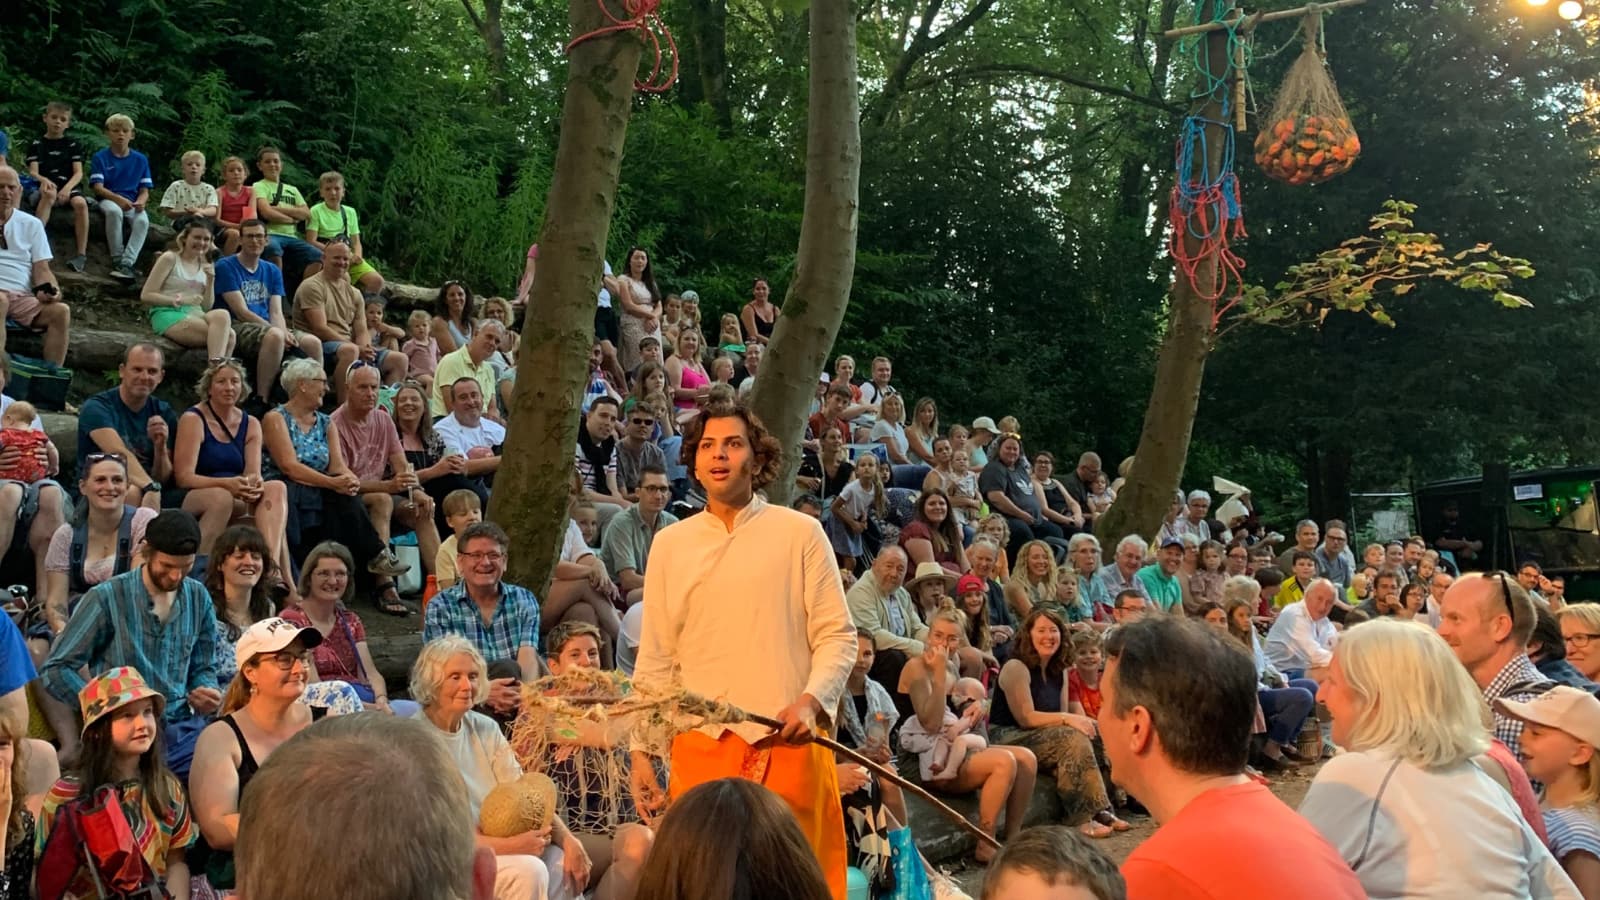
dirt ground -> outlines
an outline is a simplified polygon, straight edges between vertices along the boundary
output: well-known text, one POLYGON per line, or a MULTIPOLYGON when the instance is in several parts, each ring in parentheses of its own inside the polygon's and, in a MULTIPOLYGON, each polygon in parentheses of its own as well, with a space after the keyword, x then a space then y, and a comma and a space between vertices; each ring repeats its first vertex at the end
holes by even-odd
MULTIPOLYGON (((1096 842, 1096 846, 1119 864, 1141 843, 1157 830, 1155 820, 1148 818, 1129 818, 1132 829, 1096 842)), ((1317 767, 1307 767, 1272 777, 1272 792, 1292 808, 1297 808, 1317 771, 1317 767)), ((980 895, 985 869, 971 860, 963 867, 941 866, 942 870, 954 880, 962 890, 975 898, 980 895)))

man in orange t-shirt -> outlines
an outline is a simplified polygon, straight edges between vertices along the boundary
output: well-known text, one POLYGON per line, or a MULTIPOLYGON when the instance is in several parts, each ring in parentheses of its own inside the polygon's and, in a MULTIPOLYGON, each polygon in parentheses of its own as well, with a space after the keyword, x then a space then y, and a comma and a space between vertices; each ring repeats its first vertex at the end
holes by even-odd
POLYGON ((1163 616, 1123 625, 1107 636, 1099 725, 1113 780, 1143 803, 1162 826, 1125 860, 1121 868, 1131 900, 1275 900, 1291 896, 1302 900, 1360 900, 1366 896, 1358 880, 1333 847, 1303 818, 1243 773, 1256 703, 1256 675, 1252 661, 1210 630, 1193 621, 1163 616), (1261 846, 1265 852, 1218 852, 1218 835, 1228 835, 1234 846, 1261 846), (1174 671, 1172 660, 1184 660, 1183 671, 1174 671), (1205 678, 1187 677, 1184 672, 1206 672, 1205 678))

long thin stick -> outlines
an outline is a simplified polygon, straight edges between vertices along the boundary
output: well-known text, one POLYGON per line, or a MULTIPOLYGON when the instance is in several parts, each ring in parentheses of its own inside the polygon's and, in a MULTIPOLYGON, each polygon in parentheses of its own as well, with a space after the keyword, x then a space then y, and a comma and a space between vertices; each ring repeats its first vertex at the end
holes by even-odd
MULTIPOLYGON (((940 801, 924 788, 905 778, 895 771, 824 735, 815 735, 812 740, 825 748, 842 755, 869 769, 880 777, 890 781, 915 794, 930 804, 953 822, 978 839, 980 843, 987 843, 998 849, 1002 846, 997 839, 971 823, 967 818, 940 801)), ((784 726, 778 720, 746 713, 747 720, 780 731, 784 726)))
MULTIPOLYGON (((1310 4, 1300 8, 1255 14, 1251 18, 1261 22, 1278 20, 1303 16, 1316 9, 1327 11, 1364 4, 1368 0, 1331 0, 1331 2, 1310 4)), ((1163 37, 1168 39, 1217 30, 1231 26, 1229 22, 1211 22, 1202 24, 1182 27, 1163 32, 1163 37)))

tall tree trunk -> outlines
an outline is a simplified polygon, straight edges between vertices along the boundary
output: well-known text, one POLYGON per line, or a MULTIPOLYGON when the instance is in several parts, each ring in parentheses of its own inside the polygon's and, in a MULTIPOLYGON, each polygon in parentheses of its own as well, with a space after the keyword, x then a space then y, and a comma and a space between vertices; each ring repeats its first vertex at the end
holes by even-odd
MULTIPOLYGON (((595 303, 620 174, 620 166, 642 46, 635 34, 625 32, 585 40, 571 50, 558 149, 542 234, 540 260, 528 307, 536 313, 527 317, 518 352, 526 370, 541 376, 519 379, 513 396, 509 431, 491 502, 490 517, 506 529, 517 552, 511 553, 508 579, 543 594, 565 530, 583 388, 592 341, 595 303)), ((574 37, 606 25, 595 0, 569 0, 569 23, 574 37)), ((612 13, 626 16, 618 6, 612 13)))
POLYGON ((696 77, 699 97, 711 107, 714 120, 720 132, 726 136, 732 133, 732 110, 727 85, 727 0, 690 0, 693 42, 696 53, 696 77))
POLYGON ((855 266, 861 154, 854 3, 849 0, 812 0, 810 11, 808 139, 805 203, 795 272, 751 398, 752 407, 786 448, 781 475, 766 492, 773 502, 786 502, 792 493, 807 411, 848 305, 855 266))
POLYGON ((485 44, 491 81, 490 90, 491 100, 496 107, 504 105, 508 78, 508 71, 506 41, 502 23, 503 0, 484 0, 482 14, 473 5, 474 0, 461 0, 468 15, 485 44))
MULTIPOLYGON (((1173 282, 1169 327, 1158 357, 1156 372, 1132 472, 1113 506, 1095 525, 1108 559, 1114 552, 1116 541, 1126 534, 1155 535, 1171 503, 1185 466, 1206 360, 1213 342, 1212 304, 1197 294, 1193 284, 1211 284, 1216 259, 1209 257, 1200 261, 1193 282, 1178 272, 1173 282)), ((1221 170, 1227 124, 1206 125, 1206 180, 1216 180, 1221 170)), ((1206 34, 1208 66, 1212 72, 1226 71, 1229 66, 1227 32, 1219 30, 1206 34)), ((1199 115, 1214 124, 1222 118, 1222 101, 1232 84, 1224 80, 1206 99, 1199 115)), ((1187 233, 1173 236, 1184 242, 1191 255, 1198 255, 1198 241, 1187 233)))

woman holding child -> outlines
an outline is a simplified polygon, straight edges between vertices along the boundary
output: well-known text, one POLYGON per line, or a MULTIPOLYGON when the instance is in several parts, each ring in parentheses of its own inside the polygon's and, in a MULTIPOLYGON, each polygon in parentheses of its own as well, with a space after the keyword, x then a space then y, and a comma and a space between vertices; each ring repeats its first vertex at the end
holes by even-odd
MULTIPOLYGON (((995 744, 941 762, 939 777, 928 781, 929 788, 954 795, 979 790, 979 828, 996 835, 1001 813, 1005 812, 1005 837, 1009 839, 1019 833, 1036 778, 1037 762, 1033 752, 1024 747, 995 744)), ((961 720, 948 705, 957 685, 958 680, 957 651, 962 644, 965 617, 951 606, 945 606, 931 616, 924 652, 908 660, 900 675, 897 691, 908 696, 916 718, 925 734, 941 734, 948 719, 961 720)), ((987 862, 996 851, 986 845, 980 845, 975 855, 979 862, 987 862)))
POLYGON ((1058 795, 1063 805, 1065 822, 1078 825, 1079 832, 1090 838, 1104 838, 1131 827, 1115 814, 1097 763, 1093 740, 1099 734, 1096 720, 1071 712, 1067 671, 1074 661, 1066 639, 1067 625, 1056 612, 1046 607, 1034 607, 1020 625, 1012 657, 1002 666, 992 722, 996 739, 1030 748, 1037 756, 1041 769, 1054 770, 1058 795))

